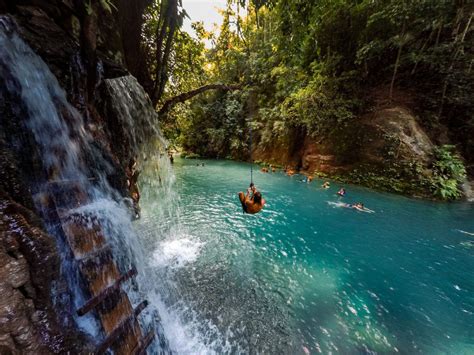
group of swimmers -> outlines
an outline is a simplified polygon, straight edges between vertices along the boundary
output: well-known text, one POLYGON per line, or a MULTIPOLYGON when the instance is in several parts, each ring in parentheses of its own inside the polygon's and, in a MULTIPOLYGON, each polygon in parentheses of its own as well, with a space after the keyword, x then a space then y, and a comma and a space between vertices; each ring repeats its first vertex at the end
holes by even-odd
MULTIPOLYGON (((346 191, 345 188, 340 188, 337 193, 338 196, 344 197, 346 195, 346 191)), ((329 181, 325 181, 322 185, 322 188, 325 189, 329 189, 330 187, 330 183, 329 181)))
POLYGON ((261 170, 263 173, 269 173, 271 171, 273 173, 275 173, 277 171, 275 167, 273 167, 270 163, 269 167, 262 167, 261 170))
MULTIPOLYGON (((339 206, 346 208, 355 209, 359 211, 366 212, 375 212, 365 207, 363 203, 359 202, 358 202, 354 204, 346 203, 342 204, 339 206)), ((343 197, 347 194, 345 188, 342 187, 335 193, 341 197, 343 197)), ((329 189, 330 187, 330 183, 329 181, 325 181, 322 185, 323 190, 324 189, 329 189)))
MULTIPOLYGON (((262 171, 260 172, 267 173, 271 172, 273 173, 277 172, 277 168, 271 164, 267 167, 265 166, 260 169, 262 171)), ((286 166, 283 170, 283 171, 286 175, 291 176, 296 174, 296 170, 295 170, 288 166, 286 166)), ((312 176, 308 176, 310 182, 313 178, 312 176)))
MULTIPOLYGON (((244 212, 246 213, 253 214, 257 213, 262 209, 265 204, 265 201, 262 197, 261 193, 258 191, 252 182, 245 195, 244 192, 239 192, 239 198, 244 212)), ((353 209, 364 212, 375 212, 365 207, 363 203, 358 202, 354 204, 347 203, 341 204, 341 207, 353 209)), ((268 167, 264 167, 260 170, 266 174, 270 171, 274 172, 277 170, 271 165, 268 167)), ((344 197, 346 194, 346 190, 342 187, 335 193, 341 197, 344 197)), ((291 176, 295 174, 295 171, 287 167, 283 170, 287 175, 291 176)), ((313 179, 313 178, 310 174, 300 181, 307 183, 310 183, 313 179)), ((329 181, 325 181, 321 187, 324 189, 329 189, 331 186, 329 181)))

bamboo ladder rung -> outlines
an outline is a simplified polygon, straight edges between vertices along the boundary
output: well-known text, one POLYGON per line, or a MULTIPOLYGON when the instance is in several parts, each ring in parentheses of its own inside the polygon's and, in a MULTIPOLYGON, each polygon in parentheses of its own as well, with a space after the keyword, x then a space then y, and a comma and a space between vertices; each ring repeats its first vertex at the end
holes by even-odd
POLYGON ((118 325, 97 348, 95 354, 102 354, 109 348, 126 332, 133 328, 133 324, 138 316, 148 304, 148 301, 143 301, 136 307, 131 315, 122 321, 118 325))
POLYGON ((96 307, 101 303, 109 296, 119 289, 120 285, 124 282, 133 277, 137 275, 137 271, 135 267, 134 267, 115 281, 115 283, 110 286, 106 288, 100 293, 88 301, 81 307, 77 310, 77 314, 81 317, 96 307))

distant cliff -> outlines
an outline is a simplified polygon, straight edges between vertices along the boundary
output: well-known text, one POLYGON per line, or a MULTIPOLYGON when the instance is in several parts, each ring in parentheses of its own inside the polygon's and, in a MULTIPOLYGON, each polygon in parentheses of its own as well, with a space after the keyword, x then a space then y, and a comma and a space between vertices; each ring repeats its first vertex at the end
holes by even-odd
POLYGON ((388 105, 366 114, 346 125, 333 131, 326 137, 319 139, 304 137, 292 140, 290 149, 277 143, 272 147, 261 146, 257 144, 254 153, 254 159, 264 162, 287 166, 311 175, 334 178, 343 182, 359 184, 379 189, 417 196, 429 197, 433 194, 427 182, 432 174, 430 168, 434 151, 434 145, 426 133, 418 123, 415 114, 405 107, 397 105, 388 105))

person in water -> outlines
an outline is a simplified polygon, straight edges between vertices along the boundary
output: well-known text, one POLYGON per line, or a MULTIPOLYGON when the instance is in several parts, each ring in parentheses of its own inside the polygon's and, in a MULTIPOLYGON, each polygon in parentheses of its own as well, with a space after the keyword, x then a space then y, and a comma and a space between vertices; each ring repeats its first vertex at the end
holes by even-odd
POLYGON ((261 193, 258 191, 253 183, 251 183, 249 188, 247 189, 247 193, 239 192, 239 198, 242 205, 243 210, 245 213, 254 214, 258 213, 262 209, 266 202, 262 197, 261 193))
POLYGON ((337 193, 338 195, 342 197, 345 196, 346 192, 347 191, 343 188, 341 188, 337 193))
POLYGON ((310 183, 313 179, 311 175, 307 176, 306 176, 300 181, 306 183, 310 183))
POLYGON ((323 183, 322 188, 326 189, 330 188, 330 182, 327 181, 323 183))
POLYGON ((359 203, 351 204, 345 204, 344 207, 349 208, 356 209, 360 211, 366 211, 366 209, 363 203, 357 202, 359 203))
POLYGON ((364 211, 365 208, 363 203, 357 202, 359 203, 357 203, 353 205, 352 204, 352 208, 362 211, 364 211))
POLYGON ((287 166, 284 171, 285 172, 287 176, 291 176, 295 175, 296 171, 288 166, 287 166))

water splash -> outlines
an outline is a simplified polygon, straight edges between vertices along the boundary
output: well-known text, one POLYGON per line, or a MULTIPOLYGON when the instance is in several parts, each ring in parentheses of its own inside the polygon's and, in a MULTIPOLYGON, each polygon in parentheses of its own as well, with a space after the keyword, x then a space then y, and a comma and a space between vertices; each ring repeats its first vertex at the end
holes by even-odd
POLYGON ((180 202, 175 187, 175 177, 166 150, 167 142, 163 139, 158 127, 156 114, 144 90, 133 77, 105 80, 108 96, 116 98, 106 110, 114 115, 125 129, 125 138, 131 145, 135 155, 141 163, 140 186, 145 187, 141 192, 141 200, 146 202, 140 219, 136 221, 134 227, 137 232, 137 238, 133 239, 135 254, 140 261, 137 279, 142 292, 155 308, 155 312, 145 313, 148 319, 159 318, 163 332, 172 352, 185 354, 207 354, 220 353, 230 348, 226 335, 221 334, 215 325, 208 322, 203 324, 194 308, 185 301, 175 282, 174 275, 186 266, 193 265, 198 259, 205 243, 189 232, 181 222, 180 202), (150 126, 152 130, 143 129, 150 126))
POLYGON ((202 248, 204 243, 191 236, 185 235, 177 239, 166 240, 162 242, 154 252, 154 266, 159 267, 168 266, 174 268, 179 268, 196 261, 202 248))

